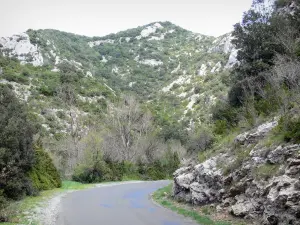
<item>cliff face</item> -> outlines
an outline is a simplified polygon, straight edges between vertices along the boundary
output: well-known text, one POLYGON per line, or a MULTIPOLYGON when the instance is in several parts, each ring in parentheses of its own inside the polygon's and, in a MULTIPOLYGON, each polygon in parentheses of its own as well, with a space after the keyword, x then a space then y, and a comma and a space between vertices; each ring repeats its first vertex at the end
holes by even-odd
POLYGON ((290 145, 286 144, 282 145, 267 145, 266 140, 273 128, 277 125, 277 121, 266 123, 251 131, 238 135, 234 140, 231 147, 227 149, 222 149, 223 153, 217 153, 212 157, 202 163, 195 166, 189 166, 179 169, 174 174, 174 183, 173 194, 176 199, 182 200, 197 205, 214 204, 219 212, 228 212, 235 216, 251 220, 258 224, 300 224, 300 145, 296 144, 290 145))

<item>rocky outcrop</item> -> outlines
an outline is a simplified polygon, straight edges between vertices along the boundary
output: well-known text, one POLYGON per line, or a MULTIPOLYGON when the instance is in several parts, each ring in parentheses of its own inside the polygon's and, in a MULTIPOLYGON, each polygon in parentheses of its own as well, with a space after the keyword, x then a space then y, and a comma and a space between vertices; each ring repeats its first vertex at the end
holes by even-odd
POLYGON ((33 45, 30 41, 28 34, 24 33, 22 33, 18 35, 14 35, 11 37, 4 37, 0 38, 0 52, 3 56, 14 57, 15 57, 20 60, 20 62, 24 64, 29 63, 33 64, 35 66, 39 66, 43 65, 43 57, 37 45, 33 45))
POLYGON ((234 216, 252 220, 260 224, 265 224, 280 225, 287 224, 300 225, 300 145, 295 144, 291 145, 282 145, 271 147, 265 147, 260 145, 258 141, 268 134, 269 131, 276 126, 277 122, 271 122, 262 125, 250 132, 245 133, 236 137, 235 142, 241 145, 242 150, 244 145, 253 144, 250 154, 240 163, 240 165, 225 175, 219 168, 230 165, 236 161, 236 157, 223 154, 218 155, 198 165, 182 168, 178 170, 174 173, 174 182, 173 193, 175 198, 197 205, 201 205, 215 203, 218 211, 226 211, 234 216), (271 173, 268 177, 266 173, 271 173))
POLYGON ((174 175, 175 175, 174 183, 175 183, 173 191, 175 198, 179 200, 183 200, 190 203, 195 204, 205 204, 215 202, 219 200, 222 195, 223 191, 221 190, 223 185, 222 176, 220 170, 216 168, 216 158, 212 158, 199 165, 182 168, 176 171, 174 175))
POLYGON ((262 124, 253 131, 243 133, 237 136, 234 141, 239 144, 243 144, 242 145, 253 143, 262 138, 270 131, 275 127, 276 127, 278 123, 276 120, 274 121, 262 124))

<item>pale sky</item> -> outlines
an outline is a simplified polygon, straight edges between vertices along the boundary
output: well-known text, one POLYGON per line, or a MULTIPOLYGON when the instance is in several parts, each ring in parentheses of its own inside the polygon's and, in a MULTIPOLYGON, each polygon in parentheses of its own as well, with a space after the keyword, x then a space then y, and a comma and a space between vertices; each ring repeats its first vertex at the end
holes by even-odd
POLYGON ((233 30, 233 25, 241 20, 243 13, 250 8, 252 0, 146 0, 46 0, 0 0, 0 37, 7 36, 25 31, 30 28, 33 29, 47 29, 49 28, 89 36, 101 36, 158 21, 169 21, 191 31, 203 34, 217 36, 224 34, 233 30))

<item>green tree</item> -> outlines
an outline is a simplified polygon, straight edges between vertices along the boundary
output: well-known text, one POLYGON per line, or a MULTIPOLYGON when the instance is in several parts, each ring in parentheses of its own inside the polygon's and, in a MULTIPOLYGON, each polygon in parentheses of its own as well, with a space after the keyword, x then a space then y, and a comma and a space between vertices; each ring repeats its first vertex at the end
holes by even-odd
POLYGON ((34 128, 28 119, 26 106, 20 103, 14 95, 12 91, 6 86, 0 86, 0 164, 0 191, 3 190, 3 194, 8 198, 14 199, 18 199, 27 194, 32 194, 33 189, 30 180, 26 174, 32 167, 34 163, 34 151, 32 146, 33 140, 34 128))
POLYGON ((245 13, 242 22, 235 25, 233 34, 234 38, 232 42, 235 46, 236 49, 239 49, 237 57, 239 64, 234 70, 233 75, 235 83, 232 87, 229 93, 229 100, 231 105, 236 106, 242 105, 246 97, 246 92, 253 88, 255 94, 257 94, 259 88, 266 83, 264 75, 264 72, 269 70, 273 65, 273 59, 277 53, 282 53, 283 51, 282 45, 275 39, 281 27, 280 21, 269 9, 264 9, 258 10, 257 5, 261 3, 259 1, 254 3, 254 8, 245 13), (248 86, 250 82, 252 86, 248 86))

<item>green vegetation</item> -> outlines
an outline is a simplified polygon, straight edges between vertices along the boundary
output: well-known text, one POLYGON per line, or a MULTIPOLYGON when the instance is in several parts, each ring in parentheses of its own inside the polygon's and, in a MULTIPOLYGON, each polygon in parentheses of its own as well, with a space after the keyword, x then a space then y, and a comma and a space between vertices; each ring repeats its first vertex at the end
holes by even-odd
POLYGON ((34 188, 39 191, 44 190, 48 190, 56 188, 59 188, 61 185, 61 179, 59 174, 56 168, 53 164, 52 160, 47 152, 46 152, 40 147, 36 146, 35 149, 35 159, 36 161, 33 167, 29 172, 29 176, 32 181, 33 185, 34 188))
POLYGON ((64 190, 81 190, 94 187, 96 185, 94 184, 83 184, 78 182, 72 181, 63 181, 62 184, 61 189, 64 190))
POLYGON ((256 168, 253 172, 254 177, 259 180, 262 179, 266 180, 276 175, 279 169, 280 165, 266 164, 265 164, 256 168))
POLYGON ((282 117, 280 118, 278 126, 275 132, 276 135, 283 137, 283 140, 287 142, 289 142, 300 143, 300 119, 298 118, 291 118, 287 116, 286 117, 282 117))
POLYGON ((9 202, 13 200, 19 200, 23 198, 27 195, 37 195, 39 191, 54 188, 60 186, 60 178, 49 156, 40 148, 33 149, 33 136, 36 132, 34 124, 35 123, 28 118, 28 112, 26 106, 18 101, 11 90, 6 86, 0 85, 0 135, 1 139, 0 148, 0 169, 1 173, 0 186, 0 221, 4 222, 8 220, 9 213, 10 209, 9 202))
POLYGON ((6 219, 2 209, 6 207, 6 200, 10 199, 19 200, 27 194, 32 194, 34 191, 30 180, 27 174, 34 164, 34 152, 32 146, 34 130, 33 126, 28 122, 26 107, 22 104, 21 104, 8 87, 0 85, 0 135, 1 139, 0 148, 0 169, 1 173, 0 186, 0 221, 5 221, 6 219))

